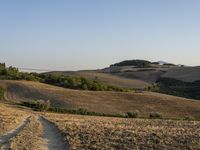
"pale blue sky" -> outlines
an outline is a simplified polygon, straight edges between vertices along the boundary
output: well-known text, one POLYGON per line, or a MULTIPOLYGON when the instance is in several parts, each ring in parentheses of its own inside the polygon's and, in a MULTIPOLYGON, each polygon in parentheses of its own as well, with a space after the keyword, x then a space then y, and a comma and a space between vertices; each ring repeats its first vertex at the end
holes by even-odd
POLYGON ((0 0, 0 62, 5 62, 9 65, 20 67, 38 68, 56 70, 71 70, 86 69, 103 68, 113 63, 127 59, 145 59, 155 61, 162 60, 179 64, 194 65, 200 65, 200 0, 0 0))

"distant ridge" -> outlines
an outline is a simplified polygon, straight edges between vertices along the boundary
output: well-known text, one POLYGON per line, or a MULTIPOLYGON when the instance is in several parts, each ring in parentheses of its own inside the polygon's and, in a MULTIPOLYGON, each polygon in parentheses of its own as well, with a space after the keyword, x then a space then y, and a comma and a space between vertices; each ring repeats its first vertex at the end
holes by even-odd
POLYGON ((158 62, 160 65, 169 64, 168 62, 164 61, 158 61, 158 62))
POLYGON ((136 60, 127 60, 117 63, 110 65, 113 66, 131 66, 142 67, 146 67, 150 65, 152 63, 150 61, 144 60, 134 59, 136 60))

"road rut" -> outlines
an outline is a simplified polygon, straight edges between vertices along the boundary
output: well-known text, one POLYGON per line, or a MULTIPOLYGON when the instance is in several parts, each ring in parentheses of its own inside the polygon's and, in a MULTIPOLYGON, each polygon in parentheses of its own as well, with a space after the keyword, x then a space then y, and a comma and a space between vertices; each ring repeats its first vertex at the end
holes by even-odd
POLYGON ((44 130, 40 145, 41 149, 44 150, 69 150, 69 145, 65 142, 63 137, 61 133, 55 125, 46 119, 42 117, 40 117, 39 120, 41 124, 42 125, 44 130))
POLYGON ((2 136, 0 136, 0 148, 1 150, 5 150, 8 149, 8 145, 10 140, 14 137, 20 132, 21 132, 21 131, 30 121, 30 116, 26 118, 25 118, 23 122, 16 128, 12 130, 6 134, 2 136))

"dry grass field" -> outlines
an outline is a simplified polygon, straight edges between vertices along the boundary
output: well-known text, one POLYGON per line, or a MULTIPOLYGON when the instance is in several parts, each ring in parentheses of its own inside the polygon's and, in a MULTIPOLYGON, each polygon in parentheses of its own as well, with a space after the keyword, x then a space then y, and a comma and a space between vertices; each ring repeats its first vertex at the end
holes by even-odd
POLYGON ((28 113, 22 110, 17 109, 11 106, 10 106, 3 104, 0 103, 0 135, 2 135, 13 129, 14 129, 23 122, 24 118, 28 116, 28 113))
POLYGON ((44 150, 54 148, 67 150, 69 146, 72 150, 86 149, 97 150, 108 150, 106 149, 116 150, 121 149, 126 150, 139 149, 143 150, 156 149, 177 149, 198 150, 200 146, 200 121, 182 121, 170 120, 148 119, 127 119, 123 118, 101 117, 89 116, 73 115, 63 114, 32 112, 32 113, 28 110, 21 110, 12 106, 1 104, 0 106, 1 116, 5 116, 0 124, 5 123, 7 127, 12 123, 13 127, 5 128, 1 128, 1 132, 5 134, 12 129, 16 128, 23 120, 22 118, 25 117, 31 113, 30 121, 26 125, 16 136, 12 137, 6 147, 15 150, 23 149, 36 150, 44 150), (56 129, 52 124, 47 121, 41 120, 41 115, 46 118, 57 126, 59 130, 56 129), (18 117, 18 123, 13 123, 12 120, 17 119, 18 117), (16 118, 12 118, 14 114, 20 114, 16 118), (66 142, 62 142, 63 137, 66 142), (61 137, 61 132, 64 136, 61 137))
POLYGON ((178 97, 155 93, 147 92, 110 92, 90 91, 72 90, 49 85, 35 82, 19 81, 0 81, 0 85, 7 89, 6 95, 5 96, 7 101, 11 101, 14 102, 24 100, 36 100, 41 99, 46 100, 50 100, 52 105, 58 107, 62 108, 71 109, 85 108, 91 111, 102 113, 113 114, 123 114, 129 111, 140 110, 140 117, 148 117, 150 112, 159 112, 163 114, 163 117, 182 118, 188 115, 195 117, 196 119, 200 119, 200 101, 196 100, 187 99, 178 97))
POLYGON ((55 123, 64 134, 69 143, 72 150, 81 149, 101 150, 106 149, 114 150, 121 149, 126 150, 139 149, 143 150, 156 149, 173 149, 196 150, 200 148, 200 122, 190 121, 183 121, 161 120, 135 119, 121 119, 117 118, 95 117, 71 115, 49 114, 51 113, 45 115, 48 119, 55 123))

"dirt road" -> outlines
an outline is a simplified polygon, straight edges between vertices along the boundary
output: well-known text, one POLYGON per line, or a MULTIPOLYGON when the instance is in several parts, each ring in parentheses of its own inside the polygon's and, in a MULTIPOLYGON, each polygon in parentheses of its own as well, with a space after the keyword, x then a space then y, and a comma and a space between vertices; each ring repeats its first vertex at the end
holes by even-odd
POLYGON ((39 120, 41 124, 43 127, 43 133, 40 145, 40 148, 43 150, 67 150, 69 149, 69 145, 65 142, 62 135, 55 125, 46 119, 42 117, 40 117, 39 120))
POLYGON ((68 150, 69 146, 65 140, 64 142, 64 139, 61 133, 55 125, 46 119, 40 116, 34 115, 32 117, 28 116, 30 117, 25 118, 23 122, 15 129, 2 136, 0 136, 0 150, 10 150, 8 149, 16 150, 20 149, 49 150, 68 150))

